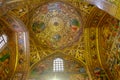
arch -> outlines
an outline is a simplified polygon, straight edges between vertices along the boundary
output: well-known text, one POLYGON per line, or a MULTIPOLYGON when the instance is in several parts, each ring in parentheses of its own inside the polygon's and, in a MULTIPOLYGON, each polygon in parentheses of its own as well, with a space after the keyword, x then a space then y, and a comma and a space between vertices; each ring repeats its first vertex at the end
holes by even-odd
MULTIPOLYGON (((28 72, 29 61, 28 56, 29 58, 29 54, 28 51, 29 53, 28 49, 29 51, 29 46, 28 33, 25 27, 24 23, 14 16, 9 14, 9 13, 5 15, 0 18, 1 22, 2 22, 6 25, 8 26, 3 28, 7 28, 11 30, 12 33, 13 31, 13 35, 12 36, 8 36, 8 37, 12 37, 12 43, 9 43, 10 47, 11 45, 12 53, 9 55, 11 55, 10 60, 11 62, 9 63, 13 63, 11 65, 12 70, 11 68, 10 72, 10 76, 9 74, 7 78, 10 79, 18 79, 16 80, 20 79, 23 80, 21 79, 26 79, 26 74, 24 74, 28 72)), ((5 40, 6 42, 6 39, 5 40)))
POLYGON ((65 77, 67 72, 67 75, 78 74, 82 74, 83 72, 83 76, 85 72, 85 74, 89 74, 86 72, 87 68, 86 70, 86 65, 85 65, 81 62, 77 60, 78 59, 71 57, 73 56, 66 55, 62 53, 56 52, 58 53, 55 53, 51 55, 48 56, 42 60, 41 60, 37 63, 31 68, 30 73, 28 79, 32 80, 33 79, 37 79, 41 80, 45 78, 46 79, 44 80, 48 80, 46 78, 51 77, 51 78, 55 75, 58 77, 63 76, 62 78, 63 78, 62 80, 64 80, 64 79, 63 77, 65 77), (57 67, 56 71, 53 71, 53 65, 54 67, 53 63, 56 62, 58 64, 57 67), (64 64, 64 71, 63 71, 59 68, 58 68, 61 63, 63 67, 64 64), (82 71, 83 70, 85 71, 82 71), (47 76, 48 75, 50 76, 47 76))

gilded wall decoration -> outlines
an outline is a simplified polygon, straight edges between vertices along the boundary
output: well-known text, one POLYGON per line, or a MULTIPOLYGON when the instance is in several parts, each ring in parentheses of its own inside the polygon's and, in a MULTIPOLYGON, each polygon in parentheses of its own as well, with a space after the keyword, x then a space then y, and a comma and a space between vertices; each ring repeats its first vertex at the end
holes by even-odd
MULTIPOLYGON (((92 5, 87 3, 82 0, 61 0, 61 2, 56 2, 56 0, 52 1, 48 0, 28 0, 30 1, 25 1, 21 5, 22 1, 15 2, 9 1, 8 2, 5 9, 7 8, 6 12, 7 10, 11 10, 9 13, 16 16, 16 17, 11 17, 6 16, 2 17, 11 27, 9 28, 12 30, 17 34, 13 35, 16 36, 15 39, 15 45, 18 45, 15 47, 16 53, 16 66, 14 70, 16 70, 16 72, 14 76, 14 79, 20 80, 25 79, 24 74, 22 71, 27 70, 26 65, 29 65, 27 61, 29 56, 28 49, 29 51, 28 44, 28 39, 25 27, 21 21, 16 18, 17 17, 24 21, 26 25, 29 21, 30 25, 27 27, 30 32, 30 39, 32 39, 30 45, 30 65, 31 68, 38 62, 43 60, 54 53, 55 52, 62 52, 68 56, 71 56, 75 58, 80 61, 88 67, 93 77, 97 78, 101 78, 106 77, 107 72, 107 76, 111 79, 115 78, 115 79, 119 78, 120 74, 119 72, 120 68, 119 63, 120 65, 119 44, 120 46, 119 40, 120 38, 119 33, 119 25, 120 27, 118 20, 115 19, 110 16, 108 17, 110 18, 104 17, 104 12, 101 11, 97 9, 95 11, 95 6, 92 5), (87 28, 83 30, 83 26, 82 19, 84 19, 84 21, 89 20, 87 24, 87 22, 85 22, 85 28, 87 28), (83 35, 84 30, 88 30, 87 34, 83 35), (30 15, 33 13, 33 16, 30 15), (99 26, 99 31, 98 28, 98 24, 99 26), (87 35, 87 38, 83 38, 86 37, 87 35), (88 19, 91 18, 90 20, 88 19)), ((101 2, 102 7, 102 9, 119 19, 119 8, 116 10, 119 4, 119 0, 96 0, 97 3, 97 1, 101 2), (108 2, 107 1, 111 3, 113 4, 108 4, 104 2, 108 2)), ((48 62, 43 61, 38 67, 35 71, 38 71, 38 73, 43 74, 45 69, 45 73, 49 68, 45 68, 49 66, 48 62)), ((84 72, 84 67, 79 67, 75 69, 71 67, 77 67, 77 66, 73 61, 74 65, 69 65, 66 67, 70 67, 70 71, 69 69, 68 72, 72 72, 74 73, 74 70, 84 72)), ((3 65, 1 66, 4 66, 4 56, 6 60, 6 56, 7 55, 3 55, 3 59, 1 56, 0 61, 3 61, 3 65)), ((73 79, 74 75, 73 75, 72 80, 74 80, 80 79, 81 75, 76 75, 74 76, 78 76, 74 79, 73 79)), ((91 4, 97 5, 100 9, 101 7, 101 6, 94 1, 93 3, 91 4)), ((0 12, 1 10, 1 5, 4 3, 1 3, 0 8, 0 12)), ((71 63, 71 61, 67 61, 65 62, 71 63)), ((92 1, 94 0, 86 0, 88 1, 92 1)), ((8 60, 10 56, 7 56, 8 60)), ((88 79, 88 76, 85 78, 88 79)), ((44 76, 42 75, 42 77, 46 77, 44 76)), ((9 74, 9 69, 8 72, 9 74)))
POLYGON ((72 74, 74 75, 71 75, 69 80, 89 80, 88 76, 86 75, 76 74, 72 74))
POLYGON ((119 22, 118 20, 114 18, 109 16, 108 14, 104 19, 101 25, 100 26, 99 31, 103 31, 100 33, 100 38, 99 42, 100 41, 99 43, 103 43, 99 45, 102 47, 100 47, 100 51, 101 57, 103 59, 101 59, 103 63, 103 65, 106 65, 105 69, 110 71, 108 72, 111 73, 114 78, 117 79, 119 75, 118 72, 119 68, 118 70, 116 67, 119 63, 119 51, 118 52, 119 47, 116 46, 120 44, 118 42, 119 36, 119 22), (117 54, 118 56, 116 56, 117 54), (103 55, 105 56, 102 56, 103 55))
POLYGON ((7 78, 10 73, 10 60, 11 52, 9 48, 7 47, 1 52, 0 53, 0 78, 1 80, 5 80, 7 78))
POLYGON ((107 1, 115 5, 118 5, 120 1, 118 0, 104 0, 107 1))
POLYGON ((40 59, 38 52, 38 48, 37 50, 35 43, 34 44, 33 40, 30 40, 31 45, 30 46, 30 66, 32 66, 37 63, 40 59))
POLYGON ((94 8, 93 12, 91 12, 91 15, 93 15, 89 17, 87 21, 89 23, 85 26, 88 28, 85 28, 86 34, 85 32, 86 39, 85 37, 87 46, 85 47, 86 49, 87 54, 84 55, 88 58, 85 58, 86 62, 88 66, 92 77, 90 78, 94 80, 95 79, 107 79, 106 75, 107 76, 104 69, 101 64, 100 58, 98 57, 100 57, 99 54, 99 50, 98 46, 99 46, 97 39, 98 41, 98 26, 100 23, 103 16, 104 18, 105 12, 98 10, 100 9, 94 8), (102 72, 101 71, 105 73, 100 74, 98 74, 102 72), (97 70, 98 69, 100 70, 97 70), (105 76, 102 76, 103 75, 105 76))
POLYGON ((14 59, 16 55, 17 54, 12 54, 16 51, 12 48, 14 47, 15 47, 15 46, 12 41, 13 39, 14 38, 9 36, 13 36, 13 32, 10 30, 9 29, 11 28, 7 28, 8 26, 4 24, 4 21, 3 23, 1 19, 0 26, 0 80, 3 80, 10 79, 13 74, 14 73, 10 73, 15 71, 14 70, 15 61, 11 61, 16 59, 14 59))
MULTIPOLYGON (((11 68, 15 68, 13 70, 12 76, 10 76, 10 79, 17 79, 21 78, 19 79, 24 79, 26 78, 26 74, 22 72, 27 72, 29 64, 28 61, 28 57, 26 56, 29 56, 28 52, 29 48, 28 43, 29 43, 28 38, 28 36, 25 26, 22 21, 21 22, 18 18, 11 15, 7 15, 9 14, 3 16, 2 15, 1 20, 9 26, 7 27, 5 27, 11 30, 11 34, 13 33, 12 37, 11 35, 12 41, 11 39, 12 43, 9 43, 13 46, 12 49, 14 52, 15 53, 12 60, 13 63, 11 68), (14 50, 13 48, 14 46, 14 50), (13 75, 14 73, 14 77, 13 75), (20 74, 22 75, 19 75, 20 74)), ((10 35, 9 33, 8 35, 10 35)))

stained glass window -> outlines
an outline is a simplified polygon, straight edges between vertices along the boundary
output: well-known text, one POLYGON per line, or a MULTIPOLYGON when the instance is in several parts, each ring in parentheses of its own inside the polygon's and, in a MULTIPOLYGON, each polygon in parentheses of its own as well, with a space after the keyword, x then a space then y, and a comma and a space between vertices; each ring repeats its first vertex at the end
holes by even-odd
POLYGON ((63 59, 59 58, 55 58, 57 59, 54 59, 53 64, 53 72, 63 72, 64 70, 64 68, 63 59))
POLYGON ((0 49, 2 49, 7 42, 7 36, 3 34, 3 35, 0 36, 0 49))

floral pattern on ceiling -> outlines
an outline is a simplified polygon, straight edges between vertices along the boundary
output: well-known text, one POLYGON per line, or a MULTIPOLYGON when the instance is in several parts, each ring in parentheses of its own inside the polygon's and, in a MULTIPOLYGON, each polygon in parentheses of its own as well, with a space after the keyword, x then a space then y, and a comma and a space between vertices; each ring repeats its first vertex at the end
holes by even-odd
POLYGON ((33 16, 32 24, 31 26, 32 30, 35 34, 35 38, 36 36, 38 40, 42 46, 46 48, 47 47, 51 49, 62 49, 66 47, 71 45, 74 42, 78 40, 80 35, 81 35, 83 30, 81 22, 81 19, 79 13, 73 8, 69 5, 65 4, 61 2, 56 2, 52 3, 46 4, 40 7, 36 10, 34 15, 33 16))

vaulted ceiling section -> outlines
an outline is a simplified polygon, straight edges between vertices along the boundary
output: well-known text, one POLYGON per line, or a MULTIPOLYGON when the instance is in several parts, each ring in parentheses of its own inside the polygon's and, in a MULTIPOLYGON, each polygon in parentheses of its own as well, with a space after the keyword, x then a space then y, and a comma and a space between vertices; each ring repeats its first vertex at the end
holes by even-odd
MULTIPOLYGON (((65 78, 61 80, 74 80, 83 79, 98 80, 98 78, 101 80, 119 80, 120 74, 120 16, 120 0, 51 0, 11 0, 0 0, 0 38, 4 33, 8 39, 7 43, 4 47, 0 48, 0 80, 38 80, 42 80, 41 77, 45 80, 50 80, 47 78, 51 78, 52 74, 55 75, 52 71, 53 62, 55 58, 62 58, 65 62, 65 72, 61 74, 57 73, 56 75, 65 78)), ((2 39, 1 41, 0 45, 2 43, 2 39)))

